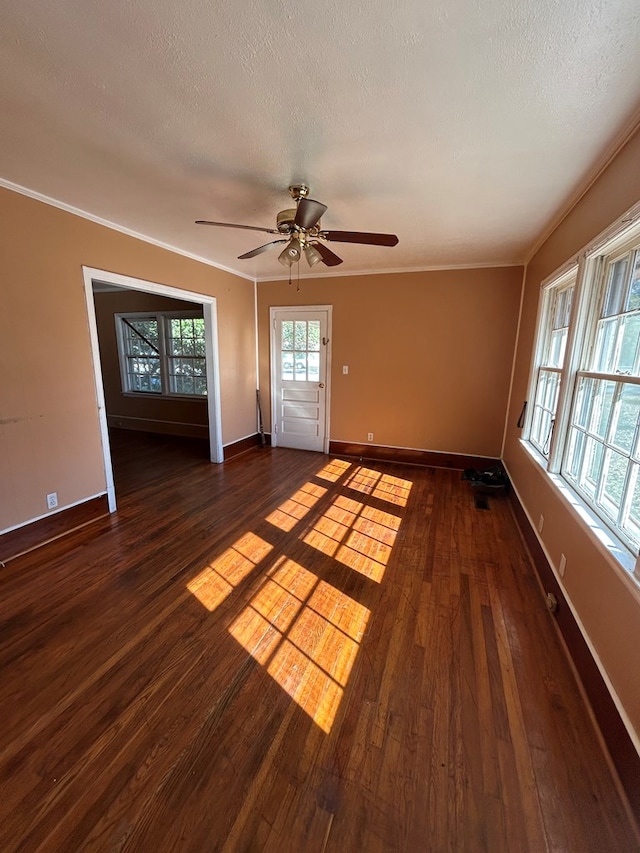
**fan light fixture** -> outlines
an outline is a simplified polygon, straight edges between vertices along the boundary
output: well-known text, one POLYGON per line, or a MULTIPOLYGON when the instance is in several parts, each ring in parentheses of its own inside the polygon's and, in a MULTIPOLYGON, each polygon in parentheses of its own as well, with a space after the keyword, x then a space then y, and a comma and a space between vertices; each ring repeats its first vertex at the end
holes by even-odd
POLYGON ((304 247, 303 251, 308 264, 312 267, 323 260, 322 256, 318 250, 311 244, 307 243, 304 247))
POLYGON ((294 236, 278 257, 279 262, 284 266, 288 266, 291 267, 296 262, 300 260, 301 252, 301 248, 299 240, 294 236))
POLYGON ((309 189, 305 184, 294 184, 289 187, 289 193, 296 204, 296 208, 288 208, 279 212, 276 219, 277 228, 266 228, 253 225, 231 223, 197 219, 196 224, 243 229, 277 235, 278 238, 242 254, 237 258, 244 260, 253 258, 272 247, 286 242, 286 247, 277 258, 283 266, 291 268, 304 254, 310 267, 320 263, 332 268, 342 263, 342 259, 323 243, 332 241, 377 246, 394 246, 398 244, 398 236, 393 234, 353 231, 324 230, 319 222, 327 209, 326 205, 308 197, 309 189))

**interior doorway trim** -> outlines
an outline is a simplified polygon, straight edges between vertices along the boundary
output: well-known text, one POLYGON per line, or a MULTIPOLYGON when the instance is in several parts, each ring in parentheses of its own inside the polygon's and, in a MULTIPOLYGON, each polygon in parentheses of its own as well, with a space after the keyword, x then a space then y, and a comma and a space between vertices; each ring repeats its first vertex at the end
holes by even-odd
POLYGON ((82 266, 95 384, 109 511, 113 512, 116 508, 116 498, 107 422, 107 416, 101 366, 93 287, 94 284, 105 284, 154 294, 195 303, 201 305, 205 323, 207 386, 207 400, 209 427, 210 457, 212 462, 219 463, 224 461, 222 442, 220 399, 220 381, 218 348, 217 299, 213 297, 120 274, 82 266))

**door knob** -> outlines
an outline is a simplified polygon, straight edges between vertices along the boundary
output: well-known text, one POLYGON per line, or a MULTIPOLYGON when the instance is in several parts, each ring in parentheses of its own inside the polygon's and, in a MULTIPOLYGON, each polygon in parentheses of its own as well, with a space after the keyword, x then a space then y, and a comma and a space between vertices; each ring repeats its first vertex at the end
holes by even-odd
POLYGON ((320 388, 324 388, 325 386, 325 384, 323 383, 319 383, 318 387, 320 388))

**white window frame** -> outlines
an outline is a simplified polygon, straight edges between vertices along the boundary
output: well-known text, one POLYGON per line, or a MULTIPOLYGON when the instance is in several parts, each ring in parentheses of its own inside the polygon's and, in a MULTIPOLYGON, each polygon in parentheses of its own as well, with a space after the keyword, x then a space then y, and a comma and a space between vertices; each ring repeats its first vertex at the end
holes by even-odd
POLYGON ((206 355, 201 357, 205 364, 204 383, 205 389, 204 393, 191 393, 183 391, 176 391, 172 389, 170 362, 176 357, 170 353, 167 341, 168 335, 168 327, 172 319, 200 319, 204 321, 203 314, 192 311, 152 311, 148 312, 128 312, 115 314, 115 320, 122 391, 124 395, 154 399, 173 399, 206 400, 206 355), (161 391, 152 391, 142 390, 132 387, 127 362, 130 357, 127 348, 126 321, 137 320, 152 320, 158 323, 158 357, 160 368, 161 391))
POLYGON ((539 329, 531 388, 529 398, 532 402, 526 428, 526 438, 543 458, 549 459, 552 439, 558 414, 558 405, 563 386, 564 366, 576 299, 577 264, 573 262, 568 265, 568 270, 562 272, 545 285, 542 291, 540 313, 538 324, 539 329), (560 364, 554 364, 550 355, 552 347, 553 322, 558 294, 568 291, 572 287, 573 293, 570 317, 567 324, 567 334, 560 364), (554 405, 550 404, 546 394, 543 400, 539 400, 543 376, 556 375, 559 386, 558 396, 554 405))
MULTIPOLYGON (((612 518, 599 503, 599 492, 592 499, 567 472, 572 421, 579 385, 587 378, 594 377, 622 384, 640 385, 640 377, 621 374, 608 375, 594 370, 590 361, 595 345, 597 323, 607 284, 605 274, 607 267, 632 248, 640 248, 640 203, 571 261, 542 283, 534 353, 531 370, 528 399, 534 401, 527 413, 522 440, 529 451, 563 493, 572 493, 572 503, 581 505, 592 520, 588 525, 593 529, 593 521, 602 528, 602 539, 613 537, 612 551, 626 568, 635 569, 636 579, 640 580, 639 542, 619 525, 629 507, 635 476, 639 476, 635 458, 629 466, 623 492, 622 506, 617 518, 612 518), (576 279, 563 366, 560 371, 560 387, 555 416, 555 424, 547 455, 543 453, 536 436, 532 434, 535 401, 539 375, 548 347, 553 292, 565 287, 573 275, 576 279), (620 553, 629 555, 620 560, 620 553)), ((599 472, 602 480, 604 466, 599 472)), ((607 447, 608 437, 602 444, 607 447)), ((629 454, 633 458, 633 447, 629 454)))

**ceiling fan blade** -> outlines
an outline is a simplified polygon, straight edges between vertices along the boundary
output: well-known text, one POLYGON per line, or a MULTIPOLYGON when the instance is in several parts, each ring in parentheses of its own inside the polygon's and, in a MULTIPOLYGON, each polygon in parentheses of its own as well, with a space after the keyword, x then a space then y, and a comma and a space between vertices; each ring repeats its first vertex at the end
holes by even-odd
POLYGON ((322 257, 322 261, 328 266, 335 266, 340 264, 344 261, 330 249, 321 243, 312 243, 313 247, 317 250, 322 257))
POLYGON ((283 243, 287 243, 289 239, 280 239, 268 243, 258 247, 242 255, 238 256, 238 259, 248 259, 260 254, 270 248, 271 246, 283 243))
POLYGON ((336 231, 323 231, 319 232, 320 237, 329 241, 333 241, 384 246, 393 246, 397 245, 399 241, 397 236, 393 234, 388 234, 364 232, 336 231))
POLYGON ((259 227, 245 225, 211 221, 203 220, 197 220, 194 224, 236 228, 276 234, 280 232, 276 229, 271 229, 259 227))
POLYGON ((307 198, 303 198, 299 201, 294 224, 300 228, 305 229, 313 228, 317 224, 321 217, 327 209, 327 206, 315 200, 307 198))

